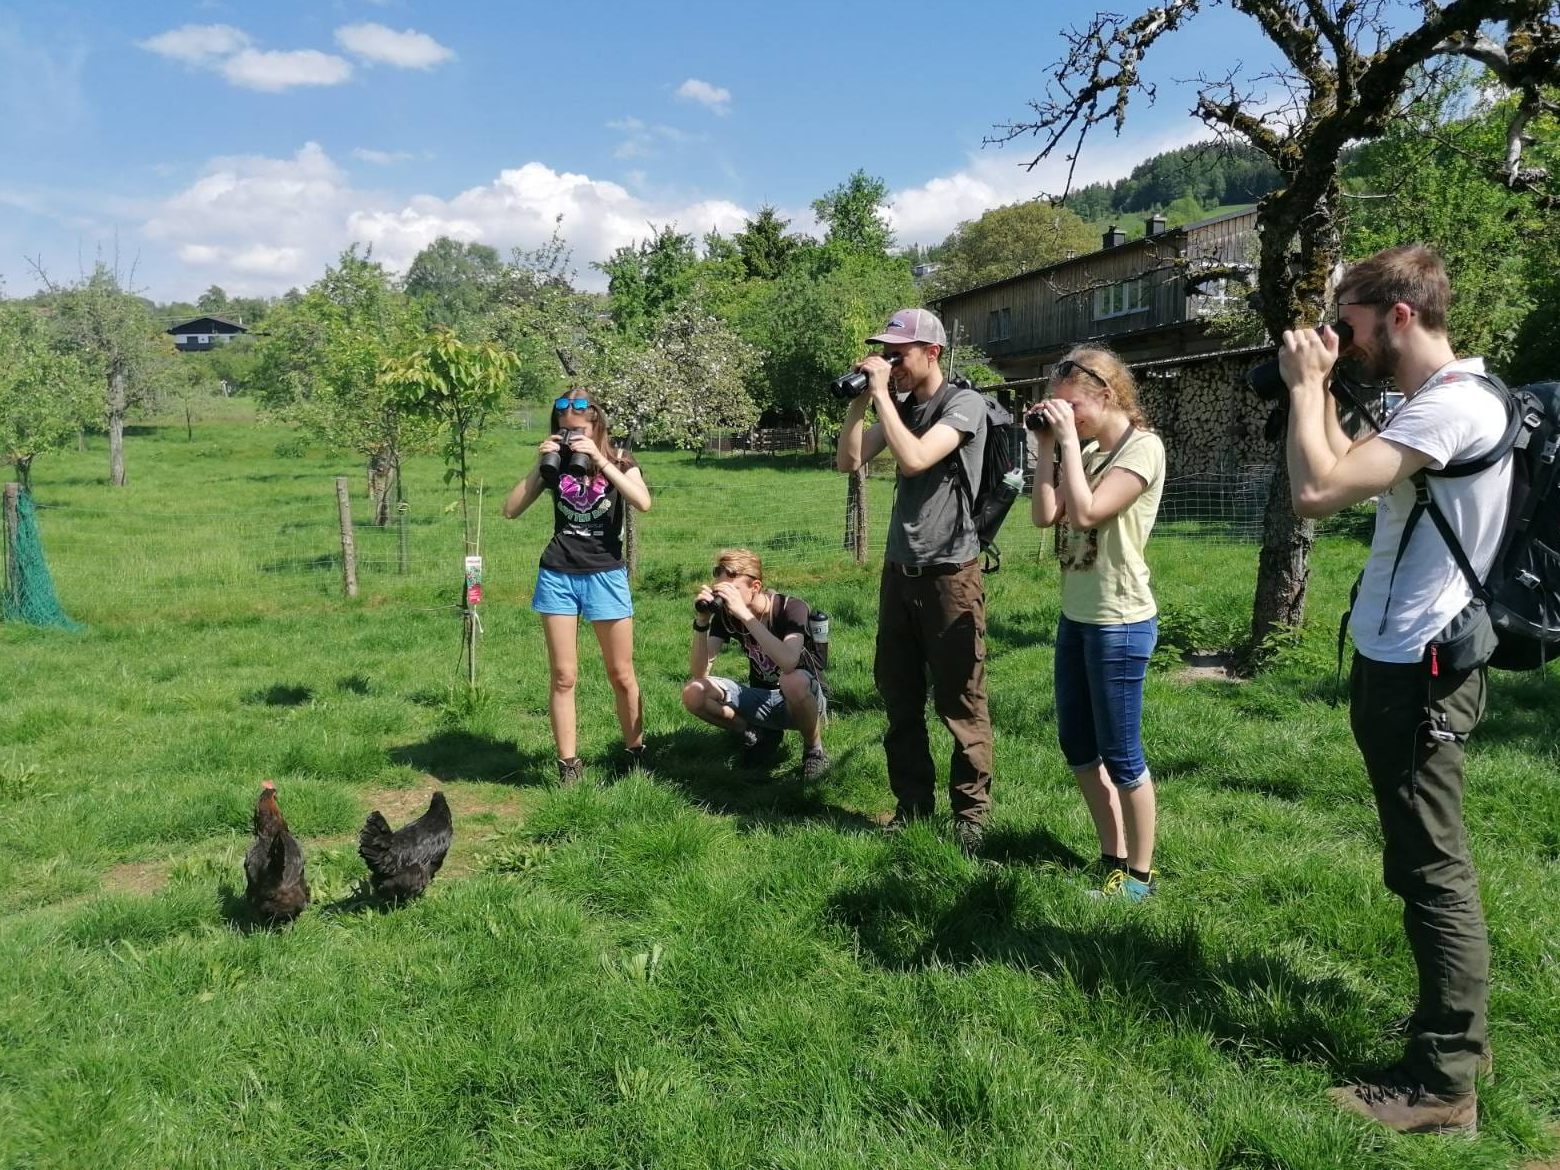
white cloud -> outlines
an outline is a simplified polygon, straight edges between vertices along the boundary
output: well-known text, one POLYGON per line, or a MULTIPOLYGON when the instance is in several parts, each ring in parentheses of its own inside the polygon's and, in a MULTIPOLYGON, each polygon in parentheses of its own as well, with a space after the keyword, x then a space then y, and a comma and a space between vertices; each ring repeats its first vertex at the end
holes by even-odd
POLYGON ((328 86, 340 84, 350 79, 353 71, 351 63, 343 58, 311 49, 285 51, 256 49, 247 33, 228 25, 185 25, 137 43, 139 47, 185 64, 219 72, 233 85, 265 92, 280 92, 297 86, 328 86))
POLYGON ((190 24, 173 29, 148 39, 136 42, 137 46, 171 59, 194 65, 207 65, 245 49, 251 42, 249 36, 240 29, 227 25, 200 25, 190 24))
POLYGON ((729 112, 731 94, 728 89, 716 86, 708 82, 691 78, 684 81, 675 92, 677 97, 704 105, 718 115, 723 116, 729 112))
MULTIPOLYGON (((372 245, 374 256, 393 270, 403 270, 420 249, 442 235, 501 249, 537 247, 549 238, 560 214, 581 284, 599 289, 604 281, 589 266, 668 223, 699 237, 713 228, 727 234, 739 230, 752 210, 723 198, 698 198, 645 191, 642 176, 630 176, 631 186, 530 162, 502 170, 489 182, 450 194, 424 193, 403 197, 361 186, 316 143, 308 142, 291 157, 237 156, 213 159, 193 183, 136 217, 146 238, 161 248, 147 257, 157 275, 154 293, 165 298, 184 296, 214 281, 236 294, 275 294, 312 281, 352 242, 372 245)), ((1044 163, 1031 174, 1018 165, 1028 157, 1021 152, 988 150, 971 156, 962 168, 892 192, 889 218, 902 244, 939 242, 961 221, 977 217, 985 210, 1062 188, 1065 163, 1044 163)), ((1207 136, 1193 124, 1182 133, 1157 139, 1123 140, 1084 159, 1073 179, 1075 186, 1123 175, 1135 161, 1207 136)), ((782 207, 794 231, 818 231, 809 212, 782 207)), ((617 129, 651 128, 628 118, 617 129)))
POLYGON ((328 86, 340 84, 350 79, 353 66, 345 59, 315 50, 271 51, 245 49, 223 62, 221 72, 233 85, 265 92, 279 92, 296 86, 328 86))
POLYGON ((674 224, 698 236, 713 228, 728 233, 740 229, 750 212, 732 201, 644 198, 613 182, 555 170, 537 161, 506 169, 490 182, 449 196, 422 193, 401 200, 353 186, 348 174, 312 141, 291 157, 236 156, 214 159, 196 181, 158 205, 141 226, 146 238, 164 244, 174 265, 153 292, 170 297, 214 281, 236 294, 275 294, 316 279, 344 248, 355 242, 372 245, 374 257, 402 271, 420 249, 442 235, 500 248, 534 248, 547 240, 560 213, 581 283, 599 288, 604 282, 588 265, 651 233, 651 225, 674 224))
MULTIPOLYGON (((1059 195, 1068 181, 1065 159, 1045 160, 1030 171, 1023 166, 1034 156, 1020 151, 987 150, 970 156, 964 169, 891 193, 888 218, 899 244, 934 244, 945 238, 961 222, 979 217, 985 210, 1045 195, 1059 195)), ((1202 125, 1189 122, 1185 130, 1153 140, 1117 141, 1107 150, 1103 139, 1083 155, 1072 177, 1072 190, 1100 181, 1111 181, 1125 176, 1137 162, 1156 154, 1208 139, 1209 133, 1202 125)))
POLYGON ((336 42, 345 50, 367 61, 403 68, 429 69, 453 59, 456 53, 426 34, 410 29, 399 32, 381 24, 369 22, 339 27, 335 32, 336 42))
POLYGON ((404 151, 387 151, 358 147, 351 151, 352 157, 371 164, 384 166, 409 161, 417 157, 414 152, 404 151))

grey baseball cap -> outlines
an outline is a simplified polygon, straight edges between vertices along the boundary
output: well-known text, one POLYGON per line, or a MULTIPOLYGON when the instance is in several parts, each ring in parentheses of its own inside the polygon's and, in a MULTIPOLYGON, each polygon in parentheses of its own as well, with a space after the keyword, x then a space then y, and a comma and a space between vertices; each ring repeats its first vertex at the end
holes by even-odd
POLYGON ((869 338, 868 342, 896 344, 917 343, 935 344, 946 348, 947 336, 943 324, 935 313, 927 309, 903 308, 892 314, 884 328, 879 334, 869 338))

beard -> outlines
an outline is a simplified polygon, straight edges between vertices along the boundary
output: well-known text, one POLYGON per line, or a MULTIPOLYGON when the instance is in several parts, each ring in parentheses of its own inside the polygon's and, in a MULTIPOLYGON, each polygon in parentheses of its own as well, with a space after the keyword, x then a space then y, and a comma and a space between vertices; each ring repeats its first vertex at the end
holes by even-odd
POLYGON ((1362 355, 1361 364, 1370 380, 1377 383, 1393 380, 1402 355, 1389 333, 1385 320, 1378 319, 1372 331, 1369 350, 1362 355))

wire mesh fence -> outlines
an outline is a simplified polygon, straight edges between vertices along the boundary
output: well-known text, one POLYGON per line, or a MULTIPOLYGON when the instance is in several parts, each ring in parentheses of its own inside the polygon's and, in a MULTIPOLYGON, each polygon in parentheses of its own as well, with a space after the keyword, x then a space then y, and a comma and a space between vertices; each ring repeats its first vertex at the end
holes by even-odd
MULTIPOLYGON (((81 619, 307 605, 343 594, 343 552, 333 482, 322 478, 316 499, 242 511, 157 510, 105 500, 102 505, 68 504, 39 509, 45 552, 63 605, 81 619)), ((847 534, 847 479, 808 458, 779 458, 748 454, 646 466, 655 501, 651 513, 635 517, 641 578, 650 589, 685 581, 705 570, 720 547, 748 546, 760 554, 771 572, 820 578, 854 567, 854 555, 847 534)), ((415 502, 394 511, 387 526, 368 523, 360 499, 352 527, 361 594, 455 607, 459 600, 465 549, 460 515, 444 506, 415 502)), ((1251 544, 1254 563, 1272 469, 1254 468, 1236 474, 1182 477, 1166 483, 1154 540, 1251 544)), ((551 517, 544 501, 514 523, 501 519, 501 496, 489 493, 481 506, 486 595, 514 601, 528 598, 539 554, 551 535, 551 517)), ((1029 523, 1027 499, 1019 499, 1000 536, 1005 566, 1040 561, 1051 552, 1051 533, 1029 523)), ((879 563, 893 498, 893 475, 881 464, 867 480, 866 562, 879 563)))

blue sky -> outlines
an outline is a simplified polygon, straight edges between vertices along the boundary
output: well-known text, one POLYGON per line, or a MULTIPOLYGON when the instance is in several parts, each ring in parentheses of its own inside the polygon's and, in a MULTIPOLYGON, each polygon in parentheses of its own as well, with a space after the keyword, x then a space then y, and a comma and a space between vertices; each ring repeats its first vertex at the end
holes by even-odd
MULTIPOLYGON (((0 2, 0 278, 13 296, 37 286, 29 261, 39 259, 54 280, 71 279, 99 253, 134 269, 136 283, 157 299, 192 298, 213 282, 233 293, 274 294, 311 282, 342 248, 357 239, 397 270, 441 233, 509 249, 541 243, 560 213, 583 281, 591 283, 590 262, 668 221, 685 231, 732 230, 766 202, 809 231, 809 203, 859 167, 884 178, 893 194, 891 216, 901 241, 931 243, 984 209, 1060 188, 1058 165, 1024 173, 1025 145, 981 148, 994 123, 1022 117, 1061 48, 1060 30, 1091 15, 1093 5, 897 3, 490 3, 413 0, 239 3, 0 2)), ((1253 68, 1265 63, 1264 45, 1240 16, 1215 7, 1163 46, 1149 73, 1162 84, 1158 105, 1139 108, 1122 138, 1097 137, 1079 165, 1081 180, 1121 177, 1144 156, 1203 137, 1182 79, 1241 60, 1253 68)))

